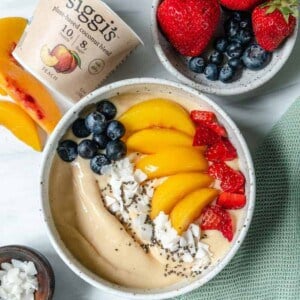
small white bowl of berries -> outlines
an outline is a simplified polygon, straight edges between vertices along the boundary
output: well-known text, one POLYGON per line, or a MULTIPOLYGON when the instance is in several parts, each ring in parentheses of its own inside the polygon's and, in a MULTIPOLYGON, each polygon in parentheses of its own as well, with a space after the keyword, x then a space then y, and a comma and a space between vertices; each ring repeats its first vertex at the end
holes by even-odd
POLYGON ((232 95, 245 93, 255 89, 267 82, 281 69, 291 54, 295 44, 298 28, 298 0, 219 0, 153 0, 152 13, 152 31, 155 49, 160 60, 167 70, 179 80, 203 92, 220 95, 232 95))

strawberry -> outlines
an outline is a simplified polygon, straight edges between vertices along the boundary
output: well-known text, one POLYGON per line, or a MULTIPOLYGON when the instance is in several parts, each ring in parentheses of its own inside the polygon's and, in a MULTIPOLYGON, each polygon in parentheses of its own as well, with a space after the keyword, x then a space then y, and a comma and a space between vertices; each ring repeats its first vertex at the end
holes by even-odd
POLYGON ((207 123, 206 125, 217 134, 222 137, 226 137, 227 135, 226 129, 222 126, 215 122, 211 123, 207 123))
POLYGON ((203 123, 201 122, 208 123, 212 123, 216 121, 216 117, 214 113, 209 111, 203 111, 193 110, 190 115, 192 120, 196 123, 203 123))
POLYGON ((204 230, 219 230, 228 241, 232 241, 233 237, 233 226, 231 217, 229 213, 229 212, 218 206, 210 206, 206 208, 205 208, 201 216, 201 229, 204 230))
POLYGON ((257 5, 264 1, 262 0, 220 0, 221 5, 231 10, 236 10, 245 11, 253 9, 256 5, 257 5))
POLYGON ((297 0, 272 0, 267 2, 260 6, 256 7, 252 14, 253 30, 257 41, 260 46, 267 51, 273 51, 279 47, 286 38, 292 34, 295 28, 296 24, 296 19, 298 15, 298 7, 297 0))
POLYGON ((206 158, 210 161, 216 161, 214 162, 221 161, 228 161, 237 158, 237 151, 229 140, 230 139, 222 137, 219 141, 212 145, 208 147, 205 154, 206 158))
POLYGON ((217 204, 222 207, 226 209, 239 209, 244 207, 246 203, 246 199, 245 195, 241 194, 237 194, 225 192, 224 192, 220 194, 217 200, 217 204))
POLYGON ((212 38, 220 19, 220 15, 221 9, 218 0, 164 0, 158 8, 157 15, 158 22, 162 30, 175 49, 181 54, 185 56, 192 56, 192 57, 200 55, 205 49, 212 38))
POLYGON ((197 146, 212 145, 220 140, 220 136, 211 129, 208 127, 203 123, 199 123, 197 127, 196 128, 196 133, 194 137, 193 146, 197 146))
POLYGON ((245 180, 243 174, 239 171, 234 170, 228 166, 228 165, 223 162, 214 162, 208 169, 208 174, 216 179, 220 180, 221 182, 221 187, 224 192, 239 193, 244 190, 245 180))

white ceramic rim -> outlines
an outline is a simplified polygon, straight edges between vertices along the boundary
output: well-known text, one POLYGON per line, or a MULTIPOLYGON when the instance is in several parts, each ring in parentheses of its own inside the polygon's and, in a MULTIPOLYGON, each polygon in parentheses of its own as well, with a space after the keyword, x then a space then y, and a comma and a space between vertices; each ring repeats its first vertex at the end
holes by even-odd
POLYGON ((148 78, 136 78, 116 82, 105 86, 95 91, 87 96, 71 108, 63 117, 56 127, 49 139, 44 150, 40 178, 41 213, 45 222, 48 236, 54 248, 61 258, 72 271, 84 280, 102 291, 126 298, 143 299, 164 299, 179 296, 195 290, 209 281, 219 273, 231 260, 238 250, 246 236, 248 230, 252 219, 255 203, 256 185, 254 168, 250 152, 242 134, 230 117, 214 102, 206 96, 195 90, 182 84, 160 79, 148 78), (93 102, 94 99, 111 90, 115 90, 124 86, 139 85, 139 84, 166 85, 183 91, 196 97, 200 98, 213 108, 227 122, 229 127, 233 130, 238 141, 245 156, 245 161, 249 169, 249 202, 245 217, 245 221, 240 230, 235 243, 223 259, 208 273, 200 279, 192 282, 187 286, 171 291, 152 294, 136 293, 130 292, 125 288, 107 281, 91 272, 77 261, 63 243, 59 236, 52 219, 50 207, 48 199, 48 173, 51 166, 51 162, 48 158, 51 154, 55 150, 58 138, 71 117, 89 104, 93 102))
POLYGON ((159 30, 156 16, 157 12, 157 8, 161 1, 162 0, 153 0, 152 4, 151 15, 151 31, 154 44, 154 48, 160 61, 168 72, 174 76, 179 80, 188 85, 203 92, 222 96, 235 95, 243 94, 251 91, 261 86, 267 82, 275 76, 283 66, 286 62, 290 56, 294 48, 296 41, 298 33, 298 21, 295 29, 293 35, 289 37, 290 41, 289 48, 286 56, 281 59, 274 67, 271 72, 269 72, 261 78, 248 85, 230 89, 224 89, 209 87, 203 85, 192 80, 185 76, 174 67, 169 61, 161 47, 158 36, 159 34, 159 30))

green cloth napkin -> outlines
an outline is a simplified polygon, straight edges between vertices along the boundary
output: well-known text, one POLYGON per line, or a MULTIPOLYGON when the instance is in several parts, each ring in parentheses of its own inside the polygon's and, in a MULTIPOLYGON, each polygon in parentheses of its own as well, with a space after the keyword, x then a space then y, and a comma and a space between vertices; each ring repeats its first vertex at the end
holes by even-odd
POLYGON ((298 99, 275 126, 257 150, 254 159, 256 169, 257 187, 256 207, 254 213, 253 220, 246 238, 237 254, 224 270, 211 281, 194 292, 177 298, 183 300, 245 300, 252 299, 259 300, 263 299, 278 300, 300 300, 300 99, 298 99))

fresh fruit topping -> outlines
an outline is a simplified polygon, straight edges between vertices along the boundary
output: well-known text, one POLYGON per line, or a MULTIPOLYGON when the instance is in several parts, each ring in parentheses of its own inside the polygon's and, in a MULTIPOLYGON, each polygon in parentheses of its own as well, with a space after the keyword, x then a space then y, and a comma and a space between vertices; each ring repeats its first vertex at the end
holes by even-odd
POLYGON ((173 175, 180 173, 204 171, 208 169, 208 164, 202 153, 199 149, 192 147, 171 147, 167 148, 156 154, 148 155, 141 158, 136 164, 136 168, 141 170, 147 175, 149 179, 156 178, 173 175), (172 160, 172 157, 177 158, 172 160))
POLYGON ((237 158, 237 151, 229 140, 228 138, 223 138, 218 141, 212 145, 206 150, 205 157, 210 161, 216 162, 221 161, 229 161, 237 158))
POLYGON ((221 232, 226 239, 230 242, 232 241, 234 232, 233 231, 233 226, 231 217, 229 213, 229 212, 218 206, 209 206, 203 210, 203 212, 201 216, 201 229, 204 230, 217 230, 221 232))
POLYGON ((207 123, 206 126, 208 127, 218 135, 222 137, 226 137, 227 135, 226 129, 222 126, 220 125, 216 122, 212 123, 207 123))
POLYGON ((244 189, 245 181, 243 174, 239 171, 234 170, 227 165, 226 163, 222 162, 214 162, 208 169, 208 174, 214 178, 221 181, 221 187, 224 192, 239 193, 240 193, 240 191, 244 189))
POLYGON ((220 137, 215 131, 208 127, 210 123, 206 124, 202 123, 204 124, 199 123, 198 125, 197 123, 196 133, 194 137, 193 146, 201 146, 212 145, 219 141, 220 137))
POLYGON ((253 9, 256 5, 260 4, 263 0, 220 0, 221 5, 222 5, 228 9, 236 11, 247 11, 253 9))
POLYGON ((182 234, 195 219, 200 216, 204 208, 209 204, 217 197, 219 192, 217 190, 210 188, 203 188, 195 191, 191 193, 186 196, 180 201, 176 205, 171 212, 170 217, 171 222, 173 227, 178 233, 178 234, 182 234))
POLYGON ((6 101, 0 101, 0 125, 4 126, 8 129, 19 139, 37 151, 41 151, 42 147, 38 131, 33 120, 16 104, 6 101))
POLYGON ((167 100, 163 99, 154 99, 146 101, 137 104, 133 106, 120 117, 119 120, 125 127, 128 135, 140 130, 149 128, 154 127, 159 127, 171 129, 175 129, 184 133, 188 135, 193 136, 195 132, 195 127, 193 123, 190 119, 188 112, 180 105, 172 101, 167 100))
POLYGON ((93 134, 93 138, 92 138, 96 143, 97 141, 100 150, 104 150, 107 146, 107 145, 110 140, 105 134, 93 134))
POLYGON ((105 116, 106 120, 111 120, 115 117, 117 113, 117 109, 115 105, 111 102, 108 100, 102 100, 97 104, 97 108, 96 110, 101 113, 105 116))
POLYGON ((226 64, 221 68, 219 76, 219 80, 225 83, 231 82, 235 74, 235 69, 230 66, 228 65, 230 64, 226 64))
POLYGON ((216 117, 214 113, 209 111, 205 111, 193 110, 190 114, 191 118, 194 122, 198 124, 200 121, 200 124, 205 123, 212 123, 216 121, 216 117))
POLYGON ((106 135, 112 140, 116 140, 122 138, 125 134, 126 129, 125 129, 124 125, 120 122, 116 120, 114 120, 109 122, 106 131, 106 135))
POLYGON ((99 148, 98 144, 95 141, 87 139, 82 141, 81 141, 78 146, 78 153, 82 158, 87 159, 91 159, 97 155, 99 148))
POLYGON ((74 141, 68 140, 63 140, 65 141, 60 142, 57 148, 57 153, 62 160, 66 162, 71 162, 73 161, 77 158, 78 154, 77 145, 74 141))
POLYGON ((218 51, 217 52, 216 50, 212 52, 209 57, 209 61, 214 64, 219 65, 221 65, 223 61, 224 57, 222 53, 218 51))
POLYGON ((170 176, 160 185, 156 189, 152 198, 151 207, 151 211, 150 216, 152 220, 162 211, 168 215, 178 202, 188 194, 199 188, 208 187, 212 183, 213 179, 209 176, 205 174, 197 173, 183 173, 171 176, 170 176))
POLYGON ((228 40, 225 38, 218 38, 217 40, 216 38, 215 44, 214 46, 216 50, 223 53, 227 51, 226 50, 228 45, 228 40))
POLYGON ((203 0, 164 0, 158 8, 157 15, 158 21, 161 28, 170 42, 177 50, 180 54, 188 56, 199 56, 204 51, 211 39, 218 25, 221 11, 217 0, 209 0, 211 1, 203 0))
POLYGON ((0 58, 0 87, 5 90, 7 94, 31 116, 35 122, 44 129, 47 133, 51 133, 61 117, 61 114, 58 107, 50 94, 42 84, 31 75, 14 63, 0 58))
POLYGON ((271 55, 258 45, 254 44, 254 45, 249 46, 245 51, 242 57, 242 60, 244 64, 248 69, 253 70, 259 70, 263 68, 264 68, 269 61, 271 55))
POLYGON ((96 111, 94 111, 87 116, 85 120, 85 124, 89 131, 95 134, 99 134, 105 132, 107 125, 105 116, 103 114, 96 111))
POLYGON ((106 154, 109 159, 113 161, 116 161, 121 159, 125 157, 127 152, 127 148, 125 143, 123 141, 119 140, 115 140, 113 141, 109 141, 106 148, 106 154))
POLYGON ((133 134, 128 138, 126 142, 128 149, 141 153, 148 154, 152 154, 157 153, 163 150, 172 146, 184 146, 188 147, 192 145, 193 141, 192 137, 187 135, 184 133, 172 129, 154 128, 152 129, 145 129, 137 132, 133 134))
POLYGON ((194 57, 189 60, 189 65, 188 65, 190 70, 196 73, 203 73, 206 65, 204 58, 200 57, 194 57))
POLYGON ((217 65, 212 63, 209 63, 206 67, 204 71, 204 73, 207 79, 213 81, 217 80, 219 75, 219 73, 217 65))
POLYGON ((94 157, 90 160, 90 166, 93 172, 99 175, 101 174, 102 167, 106 165, 109 165, 111 162, 106 155, 102 154, 100 154, 94 157))
POLYGON ((89 136, 91 132, 90 131, 86 126, 85 123, 85 119, 81 118, 79 118, 73 123, 72 127, 72 131, 75 136, 79 138, 84 138, 89 136))
POLYGON ((0 88, 0 95, 4 96, 8 96, 7 95, 6 91, 0 88))
POLYGON ((272 51, 278 48, 286 38, 292 34, 296 26, 296 19, 298 16, 298 7, 299 3, 298 0, 271 0, 255 8, 252 14, 252 20, 254 33, 257 41, 260 46, 267 51, 272 51))
POLYGON ((242 62, 240 58, 232 58, 228 60, 228 65, 234 69, 237 70, 242 68, 243 66, 242 62))
POLYGON ((246 203, 246 196, 242 194, 238 194, 232 193, 224 192, 220 194, 217 200, 217 204, 222 207, 226 209, 240 209, 244 207, 246 203))
POLYGON ((236 42, 233 42, 229 44, 226 50, 227 55, 232 58, 237 58, 241 57, 243 53, 243 49, 240 43, 236 42))
POLYGON ((232 18, 229 18, 225 23, 225 32, 228 38, 230 39, 234 38, 237 34, 240 28, 239 26, 239 22, 232 18))

